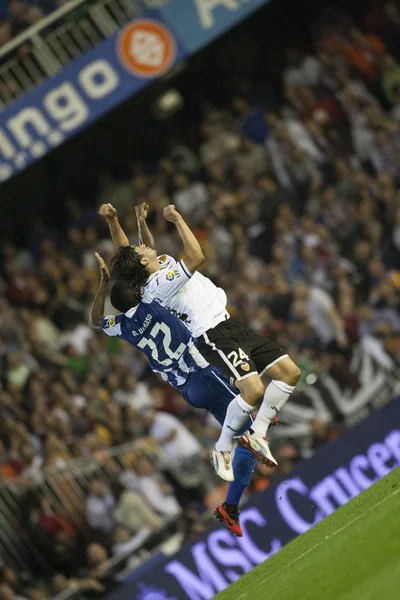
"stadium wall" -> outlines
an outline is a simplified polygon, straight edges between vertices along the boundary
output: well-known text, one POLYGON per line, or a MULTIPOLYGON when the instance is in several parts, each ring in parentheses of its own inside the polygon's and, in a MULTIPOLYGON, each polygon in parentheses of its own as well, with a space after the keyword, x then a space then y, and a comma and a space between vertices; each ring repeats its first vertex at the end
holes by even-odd
POLYGON ((105 600, 209 600, 252 568, 280 550, 284 544, 307 530, 400 465, 400 397, 374 413, 354 428, 345 431, 341 437, 318 450, 312 458, 299 464, 290 474, 288 478, 279 480, 265 492, 254 495, 241 513, 241 521, 244 532, 243 538, 235 538, 223 528, 217 526, 195 543, 187 544, 172 558, 160 554, 127 577, 119 589, 105 600))

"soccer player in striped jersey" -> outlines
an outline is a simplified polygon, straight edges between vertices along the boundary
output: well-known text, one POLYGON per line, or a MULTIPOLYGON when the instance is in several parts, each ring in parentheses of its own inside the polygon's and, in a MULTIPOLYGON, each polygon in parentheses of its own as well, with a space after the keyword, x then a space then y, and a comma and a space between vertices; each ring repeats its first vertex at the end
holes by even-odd
MULTIPOLYGON (((176 388, 192 407, 208 409, 222 426, 229 406, 237 394, 237 390, 231 386, 226 377, 204 359, 196 347, 196 341, 188 327, 184 323, 165 308, 147 292, 131 286, 126 281, 117 280, 111 288, 110 300, 115 309, 119 311, 118 315, 104 317, 105 298, 108 293, 109 271, 102 258, 96 254, 101 273, 101 282, 92 307, 90 322, 91 327, 100 330, 110 337, 117 337, 126 341, 147 355, 152 370, 161 374, 162 378, 176 388)), ((249 416, 238 434, 238 446, 235 452, 232 466, 225 464, 220 472, 221 477, 230 482, 226 500, 214 513, 217 519, 224 523, 234 535, 241 537, 238 505, 245 488, 250 482, 257 461, 248 449, 240 447, 241 437, 251 426, 252 420, 249 416)), ((182 278, 187 277, 183 261, 175 270, 182 278)), ((188 261, 194 271, 196 261, 188 261)))

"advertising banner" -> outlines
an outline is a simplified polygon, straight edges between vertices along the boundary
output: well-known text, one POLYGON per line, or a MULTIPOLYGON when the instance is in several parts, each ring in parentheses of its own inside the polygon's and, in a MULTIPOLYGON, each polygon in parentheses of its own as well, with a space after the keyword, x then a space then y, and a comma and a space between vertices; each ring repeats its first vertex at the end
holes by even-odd
POLYGON ((186 543, 175 556, 168 558, 160 554, 129 576, 116 592, 108 596, 106 600, 209 600, 243 575, 281 549, 283 545, 304 532, 356 496, 400 465, 400 399, 396 399, 384 408, 373 413, 369 418, 352 429, 346 430, 339 439, 324 446, 310 459, 302 462, 284 479, 278 481, 264 492, 255 494, 241 513, 241 522, 244 533, 243 538, 235 538, 223 526, 217 525, 195 543, 186 543))
POLYGON ((131 22, 117 34, 74 61, 71 65, 2 111, 0 118, 0 183, 34 162, 122 102, 138 92, 151 81, 163 75, 182 59, 209 43, 223 32, 270 0, 141 0, 145 7, 156 6, 159 10, 146 11, 144 17, 131 22))

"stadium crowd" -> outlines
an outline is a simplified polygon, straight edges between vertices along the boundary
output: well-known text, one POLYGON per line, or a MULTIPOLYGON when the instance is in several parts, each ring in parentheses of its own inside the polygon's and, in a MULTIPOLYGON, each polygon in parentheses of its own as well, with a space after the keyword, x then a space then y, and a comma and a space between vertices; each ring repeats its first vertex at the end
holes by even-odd
POLYGON ((30 26, 38 24, 43 18, 59 7, 66 3, 67 0, 41 0, 37 1, 27 0, 12 0, 9 2, 0 2, 0 47, 8 42, 15 36, 21 33, 30 26))
MULTIPOLYGON (((206 449, 218 434, 217 424, 187 407, 178 394, 159 381, 129 345, 93 332, 86 323, 98 279, 95 250, 109 261, 114 251, 106 225, 96 213, 102 202, 112 202, 132 243, 137 237, 134 205, 144 201, 150 205, 148 221, 155 235, 159 252, 178 256, 182 248, 162 215, 162 208, 172 201, 194 229, 207 256, 203 271, 227 291, 230 312, 246 320, 253 329, 278 342, 302 368, 301 389, 310 373, 330 370, 359 343, 388 373, 400 368, 400 64, 400 12, 397 3, 387 1, 361 32, 344 16, 329 22, 315 41, 315 52, 309 55, 290 48, 282 78, 283 101, 277 111, 268 101, 253 103, 251 95, 236 94, 228 107, 204 104, 200 146, 194 150, 183 139, 175 142, 154 173, 137 166, 129 181, 102 177, 96 206, 89 210, 72 198, 64 205, 67 216, 65 234, 38 221, 22 249, 6 241, 2 246, 0 317, 0 354, 2 377, 0 396, 0 473, 3 482, 26 488, 24 525, 34 533, 42 551, 56 573, 50 588, 26 587, 13 570, 4 566, 1 573, 0 600, 21 597, 40 600, 72 587, 87 597, 101 596, 114 578, 112 557, 124 556, 150 541, 162 539, 164 530, 179 517, 186 536, 194 536, 205 528, 199 515, 206 509, 207 497, 218 485, 208 461, 206 449), (83 459, 102 464, 101 476, 92 478, 85 499, 85 532, 78 531, 66 514, 39 491, 46 475, 83 459), (112 455, 111 448, 126 444, 120 454, 112 455), (173 442, 167 435, 175 430, 173 442)), ((279 473, 287 473, 301 456, 295 444, 289 439, 278 448, 279 473)), ((317 421, 313 424, 314 448, 335 435, 337 428, 317 421)), ((258 466, 251 489, 264 490, 275 473, 258 466)))

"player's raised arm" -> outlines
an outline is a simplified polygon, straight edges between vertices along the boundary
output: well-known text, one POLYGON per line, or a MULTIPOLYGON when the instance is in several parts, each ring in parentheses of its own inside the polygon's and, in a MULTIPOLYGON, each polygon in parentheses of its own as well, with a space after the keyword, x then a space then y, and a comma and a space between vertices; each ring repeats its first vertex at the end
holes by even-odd
POLYGON ((101 277, 100 284, 93 303, 89 321, 89 326, 93 329, 100 330, 101 322, 104 316, 105 300, 107 295, 108 285, 110 278, 109 270, 101 256, 97 253, 95 253, 100 269, 101 277))
POLYGON ((116 209, 112 205, 108 203, 101 206, 99 210, 99 214, 105 218, 109 227, 112 240, 116 249, 119 250, 120 247, 125 246, 130 246, 129 241, 122 228, 120 224, 118 219, 118 215, 116 209))
POLYGON ((193 233, 180 214, 176 210, 174 205, 170 205, 164 208, 164 218, 175 225, 184 245, 184 262, 188 270, 192 273, 197 270, 204 261, 204 255, 198 241, 193 233))
POLYGON ((143 202, 143 203, 135 207, 136 211, 137 218, 139 239, 139 243, 144 243, 148 247, 155 249, 155 243, 154 238, 149 229, 146 220, 148 212, 148 207, 147 203, 143 202))

